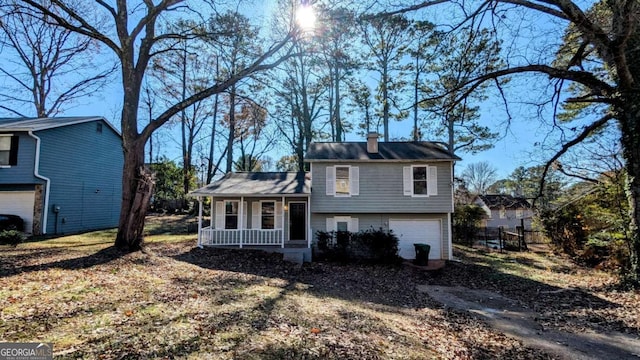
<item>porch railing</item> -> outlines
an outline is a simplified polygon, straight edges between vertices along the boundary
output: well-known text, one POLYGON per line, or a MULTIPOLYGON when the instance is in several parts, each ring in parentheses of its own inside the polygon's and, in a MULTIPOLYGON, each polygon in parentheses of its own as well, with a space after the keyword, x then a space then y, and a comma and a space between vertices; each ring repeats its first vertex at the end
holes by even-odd
POLYGON ((217 246, 246 246, 273 245, 283 245, 283 229, 213 229, 210 227, 204 227, 201 231, 201 241, 202 245, 217 246))

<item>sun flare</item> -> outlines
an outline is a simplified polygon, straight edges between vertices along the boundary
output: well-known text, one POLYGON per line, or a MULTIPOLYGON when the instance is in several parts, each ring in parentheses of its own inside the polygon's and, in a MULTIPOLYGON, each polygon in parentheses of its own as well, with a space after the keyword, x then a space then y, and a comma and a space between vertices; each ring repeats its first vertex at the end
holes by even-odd
POLYGON ((296 16, 296 21, 298 25, 301 29, 305 31, 309 31, 313 30, 315 25, 316 17, 315 13, 313 9, 310 5, 303 5, 298 8, 296 16))

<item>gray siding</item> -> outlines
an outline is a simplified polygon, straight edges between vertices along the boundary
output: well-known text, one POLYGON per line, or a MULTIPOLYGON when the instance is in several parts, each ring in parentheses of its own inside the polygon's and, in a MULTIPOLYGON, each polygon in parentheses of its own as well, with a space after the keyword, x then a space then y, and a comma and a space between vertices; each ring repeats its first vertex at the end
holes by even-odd
POLYGON ((19 136, 17 165, 5 168, 0 166, 0 184, 41 184, 45 182, 34 176, 34 169, 36 149, 36 140, 24 132, 8 133, 19 136))
POLYGON ((322 163, 314 162, 312 166, 312 212, 317 213, 333 213, 339 211, 345 213, 448 213, 453 211, 452 205, 451 162, 398 163, 380 162, 366 162, 340 163, 340 165, 349 165, 359 167, 359 195, 348 197, 335 197, 326 195, 326 167, 334 165, 333 163, 322 163), (428 165, 437 167, 437 196, 425 197, 403 196, 403 167, 413 165, 428 165))
POLYGON ((363 214, 346 213, 324 214, 313 213, 311 219, 312 233, 316 241, 316 231, 326 231, 326 220, 328 217, 341 216, 349 216, 358 218, 359 231, 371 229, 381 229, 389 231, 389 219, 402 220, 440 220, 442 225, 442 240, 441 247, 442 251, 441 256, 442 259, 448 259, 451 251, 449 244, 449 230, 451 227, 449 223, 447 214, 373 214, 369 213, 363 214))
POLYGON ((51 184, 48 213, 47 234, 54 234, 57 226, 57 233, 70 233, 117 226, 120 211, 123 162, 122 142, 120 136, 102 121, 102 132, 97 131, 97 121, 39 131, 35 134, 41 138, 40 174, 51 179, 51 184), (52 210, 53 206, 60 206, 60 212, 56 215, 52 210))

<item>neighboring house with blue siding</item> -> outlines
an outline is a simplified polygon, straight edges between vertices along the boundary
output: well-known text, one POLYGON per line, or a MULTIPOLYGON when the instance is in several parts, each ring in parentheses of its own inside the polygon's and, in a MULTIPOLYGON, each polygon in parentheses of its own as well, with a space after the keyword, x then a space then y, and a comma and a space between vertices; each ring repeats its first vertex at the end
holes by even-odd
POLYGON ((448 259, 452 258, 451 235, 451 214, 453 210, 452 164, 459 158, 439 144, 431 142, 378 142, 377 134, 370 134, 367 142, 323 143, 310 144, 305 160, 310 163, 310 173, 273 173, 267 178, 262 178, 255 173, 231 174, 190 194, 199 198, 212 197, 213 226, 199 228, 199 245, 238 245, 243 246, 278 245, 283 248, 300 245, 294 240, 302 240, 310 248, 316 231, 345 231, 356 232, 373 228, 393 231, 399 237, 399 255, 409 260, 415 257, 414 243, 426 243, 431 245, 430 259, 448 259), (276 196, 275 213, 284 220, 278 227, 283 229, 282 236, 272 243, 261 240, 259 231, 266 222, 260 216, 271 209, 271 204, 265 209, 253 204, 262 198, 258 196, 276 196), (287 235, 295 232, 305 235, 300 239, 287 235), (231 220, 230 224, 219 217, 231 220), (259 195, 253 190, 260 189, 259 195))
POLYGON ((25 231, 35 235, 72 233, 117 226, 121 199, 123 156, 121 134, 103 117, 66 117, 62 118, 0 118, 0 213, 20 215, 25 221, 25 231))

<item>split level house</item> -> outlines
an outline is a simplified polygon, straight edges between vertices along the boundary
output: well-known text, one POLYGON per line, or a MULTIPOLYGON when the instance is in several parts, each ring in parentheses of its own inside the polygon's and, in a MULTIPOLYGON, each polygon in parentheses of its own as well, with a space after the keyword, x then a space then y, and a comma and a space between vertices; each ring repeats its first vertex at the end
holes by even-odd
POLYGON ((306 248, 305 261, 310 261, 311 250, 317 231, 343 231, 356 232, 369 229, 391 230, 399 239, 399 256, 408 259, 415 258, 414 243, 431 244, 430 259, 448 259, 452 257, 451 236, 451 215, 453 207, 452 167, 458 157, 447 151, 441 144, 430 142, 378 142, 378 134, 370 134, 366 142, 331 142, 310 144, 305 159, 309 164, 310 172, 246 173, 232 173, 190 194, 199 198, 201 207, 205 198, 210 198, 212 218, 208 227, 200 215, 198 238, 199 246, 218 246, 306 248))
POLYGON ((114 227, 118 222, 121 198, 123 159, 121 134, 103 117, 63 117, 57 118, 0 118, 0 213, 20 216, 25 221, 25 232, 35 235, 72 233, 114 227))
POLYGON ((531 224, 533 216, 533 210, 531 205, 525 198, 502 194, 494 194, 492 195, 478 195, 473 198, 473 203, 481 207, 485 213, 482 223, 482 227, 494 228, 503 227, 507 229, 515 229, 523 224, 525 229, 531 229, 531 224))

